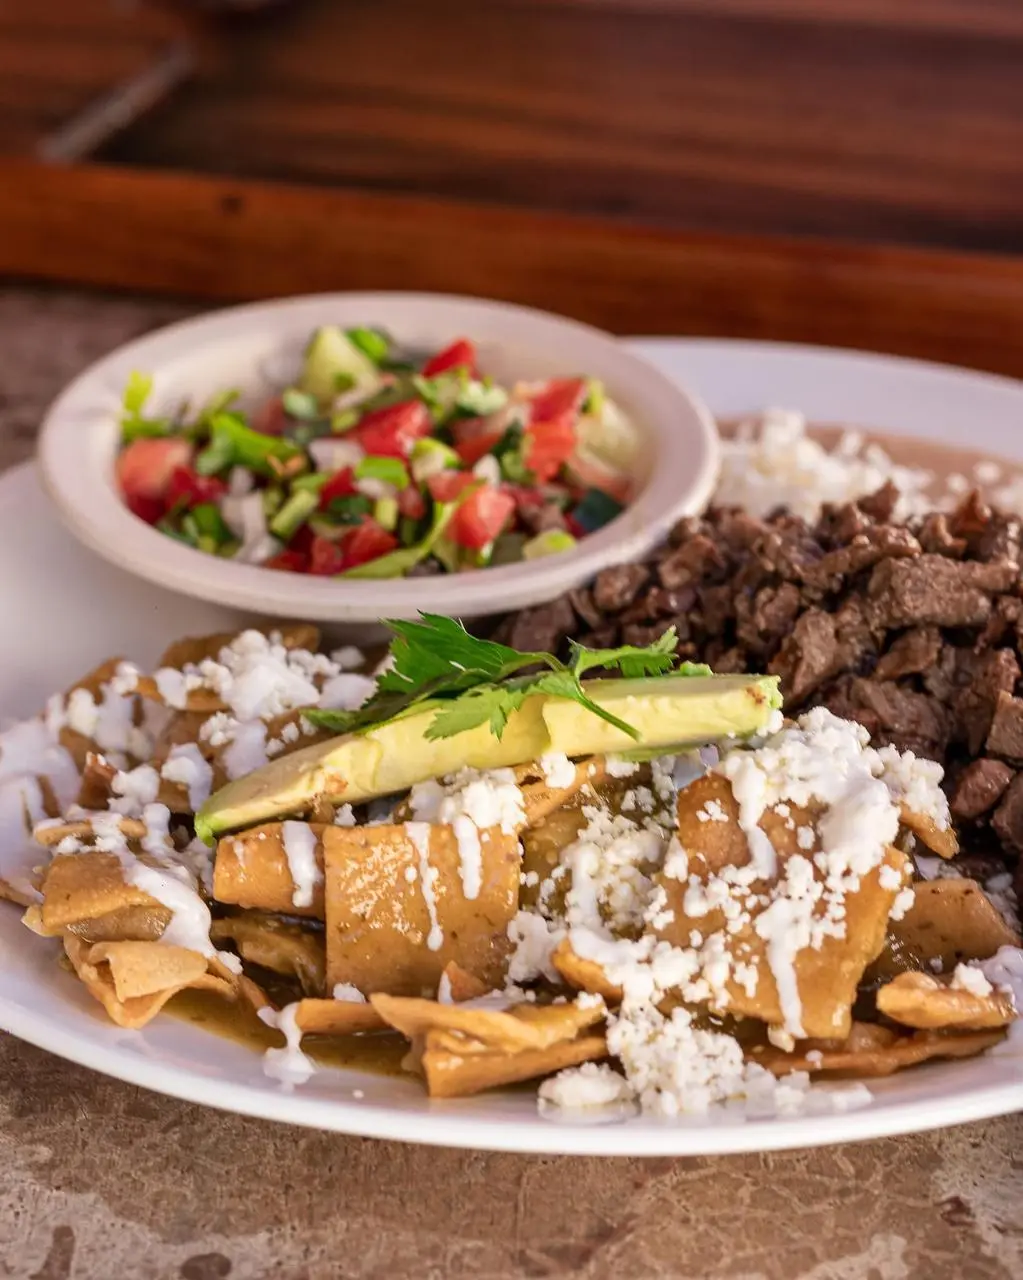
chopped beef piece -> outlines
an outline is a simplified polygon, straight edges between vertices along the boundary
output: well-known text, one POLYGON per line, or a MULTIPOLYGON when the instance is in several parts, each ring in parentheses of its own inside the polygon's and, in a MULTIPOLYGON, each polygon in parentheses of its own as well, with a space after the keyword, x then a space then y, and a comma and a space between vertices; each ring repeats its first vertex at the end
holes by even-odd
POLYGON ((603 621, 603 615, 596 603, 590 590, 584 586, 568 592, 568 599, 579 619, 589 627, 594 628, 601 626, 603 621))
POLYGON ((635 564, 617 566, 603 570, 597 575, 592 591, 594 603, 599 610, 610 613, 619 613, 634 601, 639 593, 649 580, 649 572, 644 566, 635 564))
POLYGON ((696 599, 696 592, 690 585, 673 591, 656 586, 651 588, 632 604, 621 616, 622 625, 662 618, 669 619, 691 608, 696 599))
POLYGON ((819 609, 810 609, 800 617, 777 655, 768 667, 769 672, 780 676, 783 695, 795 705, 799 705, 816 689, 834 674, 838 649, 834 617, 819 609))
POLYGON ((967 547, 966 539, 953 536, 948 526, 948 518, 944 513, 934 512, 924 517, 917 535, 924 552, 943 555, 949 558, 960 559, 965 554, 967 547))
POLYGON ((954 817, 961 820, 972 820, 980 817, 992 809, 1001 798, 1015 775, 1013 770, 1001 761, 988 758, 980 758, 970 763, 958 777, 950 798, 950 808, 954 817))
POLYGON ((659 561, 656 570, 661 585, 667 589, 677 589, 695 580, 684 551, 675 551, 659 561))
POLYGON ((525 610, 514 616, 507 642, 514 648, 530 652, 554 651, 560 648, 563 638, 575 632, 575 617, 572 607, 567 598, 563 596, 553 602, 525 610))
POLYGON ((950 527, 955 536, 967 536, 981 534, 985 531, 992 517, 991 509, 982 498, 978 491, 974 490, 965 497, 951 516, 950 527))
POLYGON ((648 625, 635 623, 624 626, 621 632, 622 643, 629 645, 642 646, 651 645, 663 635, 668 626, 668 622, 659 622, 648 625))
POLYGON ((699 604, 703 617, 703 626, 709 634, 719 634, 725 626, 734 616, 734 602, 730 585, 704 587, 699 594, 699 604))
POLYGON ((1023 539, 1023 532, 1019 519, 999 513, 994 513, 986 529, 977 536, 974 553, 978 560, 986 562, 1010 562, 1019 566, 1023 539))
POLYGON ((762 587, 751 599, 747 596, 740 596, 736 598, 737 638, 753 653, 773 652, 777 645, 790 631, 801 610, 801 599, 799 589, 792 583, 785 582, 776 587, 762 587))
POLYGON ((764 522, 740 510, 720 512, 717 530, 711 532, 717 532, 728 551, 734 554, 749 552, 764 534, 767 527, 764 522))
POLYGON ((785 580, 796 582, 807 582, 824 555, 821 545, 807 531, 800 521, 766 534, 757 545, 754 551, 765 568, 785 580))
POLYGON ((1023 774, 1017 774, 1010 784, 992 818, 992 828, 1006 847, 1017 855, 1023 854, 1023 774))
POLYGON ((941 634, 937 628, 928 626, 914 628, 899 635, 885 654, 879 658, 875 671, 876 677, 881 680, 894 680, 909 675, 925 673, 937 662, 942 646, 941 634))
POLYGON ((857 535, 846 545, 829 552, 804 572, 804 581, 828 591, 838 590, 844 578, 851 576, 888 558, 911 557, 921 554, 921 545, 908 529, 885 525, 873 527, 857 535))
POLYGON ((840 544, 851 542, 853 538, 872 527, 872 523, 857 503, 848 503, 837 507, 827 503, 822 507, 821 524, 828 537, 832 542, 840 544))
POLYGON ((867 591, 874 605, 874 615, 880 624, 889 627, 901 627, 924 623, 932 623, 952 627, 979 626, 986 622, 991 611, 991 596, 973 582, 973 570, 982 567, 972 563, 952 561, 941 556, 924 554, 914 559, 892 559, 883 561, 873 569, 867 591))
POLYGON ((918 693, 903 687, 892 681, 880 681, 857 677, 852 683, 851 694, 854 703, 871 712, 884 732, 943 747, 949 738, 949 716, 942 704, 930 695, 918 693))
POLYGON ((999 693, 985 747, 991 754, 1011 760, 1023 762, 1023 699, 1017 698, 1003 691, 999 693))
POLYGON ((873 494, 858 499, 858 505, 862 511, 877 523, 886 523, 891 520, 898 502, 899 494, 897 487, 889 480, 873 494))
POLYGON ((976 755, 989 735, 1000 699, 1011 694, 1020 675, 1020 665, 1014 653, 1006 648, 984 654, 960 652, 959 665, 971 671, 969 681, 953 699, 953 708, 956 724, 956 737, 965 741, 971 755, 976 755))

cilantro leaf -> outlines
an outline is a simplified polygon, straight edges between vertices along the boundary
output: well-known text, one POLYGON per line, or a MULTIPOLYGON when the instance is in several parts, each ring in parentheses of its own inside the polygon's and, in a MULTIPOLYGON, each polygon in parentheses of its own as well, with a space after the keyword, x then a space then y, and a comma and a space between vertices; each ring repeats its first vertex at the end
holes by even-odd
POLYGON ((671 626, 652 644, 644 648, 631 646, 603 649, 590 649, 570 641, 572 673, 579 677, 588 670, 598 668, 620 671, 623 676, 630 678, 667 674, 674 667, 677 636, 675 627, 671 626))
POLYGON ((684 677, 702 677, 709 676, 714 674, 712 667, 704 663, 696 663, 689 661, 683 661, 671 674, 675 676, 684 677))
POLYGON ((439 708, 425 731, 426 738, 432 740, 450 737, 487 723, 492 733, 500 740, 509 718, 536 689, 526 684, 520 686, 489 684, 478 686, 451 700, 439 708))
MULTIPOLYGON (((533 693, 572 700, 636 740, 641 736, 634 728, 597 704, 588 694, 579 677, 592 667, 614 670, 633 678, 670 673, 675 665, 676 633, 671 627, 652 646, 589 650, 573 643, 571 667, 550 653, 522 651, 470 635, 459 621, 439 615, 422 613, 417 620, 392 620, 385 623, 394 634, 390 650, 391 665, 379 676, 375 691, 361 707, 352 711, 310 709, 303 715, 317 727, 338 733, 363 733, 408 715, 432 709, 434 713, 425 731, 427 739, 447 738, 486 724, 499 740, 511 716, 533 693)), ((684 664, 689 674, 703 673, 697 664, 684 664)))
POLYGON ((133 370, 129 375, 123 395, 123 407, 126 415, 140 417, 153 385, 153 379, 152 375, 133 370))

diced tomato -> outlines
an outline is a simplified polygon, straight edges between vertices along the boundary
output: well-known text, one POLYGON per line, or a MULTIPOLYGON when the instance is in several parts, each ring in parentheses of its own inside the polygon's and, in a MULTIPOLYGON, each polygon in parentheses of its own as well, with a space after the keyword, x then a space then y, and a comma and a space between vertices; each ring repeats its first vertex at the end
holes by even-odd
POLYGON ((435 355, 425 363, 422 369, 423 376, 430 377, 460 367, 466 368, 472 377, 476 377, 476 352, 474 344, 469 339, 459 339, 435 355))
POLYGON ((530 396, 533 422, 550 422, 568 415, 573 420, 580 410, 586 394, 586 380, 579 378, 550 379, 542 388, 530 396))
POLYGON ((455 445, 455 451, 465 466, 471 467, 494 448, 499 443, 503 436, 503 431, 491 434, 481 435, 473 439, 469 439, 455 445))
POLYGON ((252 429, 262 434, 274 436, 279 436, 283 434, 289 422, 288 416, 284 409, 281 396, 278 396, 265 401, 253 415, 251 422, 252 429))
POLYGON ((371 518, 366 518, 348 534, 343 543, 343 568, 348 569, 370 562, 398 548, 399 542, 395 536, 382 528, 378 522, 371 518))
POLYGON ((227 491, 227 485, 217 477, 200 475, 189 466, 177 467, 171 476, 166 492, 165 499, 168 510, 180 507, 189 509, 205 503, 216 503, 227 491))
POLYGON ((278 570, 299 573, 305 573, 309 565, 309 557, 302 552, 289 547, 264 562, 263 567, 278 570))
POLYGON ((115 466, 116 477, 127 506, 135 514, 150 524, 160 520, 166 509, 166 495, 173 475, 178 468, 187 467, 191 461, 192 445, 181 437, 143 438, 132 441, 118 456, 115 466))
POLYGON ((493 434, 494 429, 491 422, 492 414, 488 417, 470 417, 456 419, 450 426, 456 446, 483 436, 493 434))
POLYGON ((415 440, 430 434, 433 425, 427 406, 419 400, 410 400, 369 412, 355 429, 353 436, 368 454, 404 459, 410 452, 415 440))
POLYGON ((507 483, 502 486, 504 491, 512 496, 518 509, 534 509, 544 504, 544 495, 538 488, 507 483))
POLYGON ((420 520, 426 513, 426 501, 419 489, 413 485, 408 485, 397 494, 397 502, 400 515, 413 520, 420 520))
POLYGON ((555 420, 538 422, 530 426, 524 434, 524 462, 539 482, 550 481, 572 454, 576 444, 576 432, 573 424, 566 416, 555 420))
POLYGON ((358 491, 355 484, 354 471, 349 467, 336 472, 324 485, 320 492, 319 503, 319 510, 326 510, 333 499, 346 497, 355 495, 358 491))
POLYGON ((453 470, 446 470, 428 478, 426 483, 431 495, 436 502, 445 503, 454 501, 468 486, 478 482, 478 478, 468 472, 453 470))
POLYGON ((308 558, 315 535, 313 531, 308 524, 303 524, 295 533, 288 543, 286 550, 296 552, 308 558))
POLYGON ((574 451, 567 461, 566 467, 574 481, 584 490, 591 488, 599 489, 623 504, 629 502, 631 483, 629 476, 608 466, 592 454, 581 451, 574 451))
POLYGON ((494 540, 502 531, 515 509, 515 499, 509 494, 487 484, 468 496, 455 511, 451 524, 451 538, 457 544, 468 549, 479 550, 494 540))
POLYGON ((339 573, 345 565, 345 557, 342 545, 322 536, 317 535, 313 537, 309 555, 308 572, 314 575, 329 576, 339 573))

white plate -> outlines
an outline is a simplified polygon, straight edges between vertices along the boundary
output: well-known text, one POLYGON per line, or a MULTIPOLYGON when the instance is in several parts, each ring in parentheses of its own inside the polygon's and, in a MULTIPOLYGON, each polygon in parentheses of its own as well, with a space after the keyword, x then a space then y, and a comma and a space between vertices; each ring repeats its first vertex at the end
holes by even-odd
MULTIPOLYGON (((728 1113, 670 1124, 638 1119, 601 1124, 554 1122, 539 1115, 530 1092, 492 1094, 461 1102, 431 1103, 414 1082, 325 1069, 291 1094, 263 1075, 259 1058, 246 1049, 165 1016, 140 1033, 109 1026, 77 981, 57 968, 51 947, 26 933, 14 909, 0 909, 0 1025, 45 1049, 132 1083, 233 1111, 350 1133, 445 1145, 551 1153, 692 1155, 806 1146, 914 1131, 1011 1112, 1023 1107, 1023 1058, 1004 1050, 959 1063, 929 1065, 871 1085, 873 1104, 848 1114, 755 1120, 728 1113)), ((226 611, 161 594, 95 559, 59 528, 26 468, 0 479, 0 569, 6 593, 0 623, 0 712, 31 713, 49 692, 115 651, 152 661, 169 636, 232 622, 226 611)), ((806 408, 817 418, 846 421, 1022 457, 1023 384, 906 361, 759 344, 648 341, 636 345, 668 372, 700 386, 715 411, 731 415, 775 404, 806 408)))
POLYGON ((444 580, 443 589, 450 611, 466 618, 526 607, 581 584, 610 563, 642 555, 682 515, 699 509, 710 495, 717 473, 717 435, 709 414, 696 399, 605 332, 544 312, 490 301, 425 294, 351 293, 288 299, 223 310, 172 325, 118 349, 79 376, 51 407, 40 434, 39 460, 45 485, 75 535, 105 558, 140 577, 191 596, 275 616, 348 623, 375 623, 381 616, 410 617, 436 606, 438 579, 349 581, 276 572, 204 554, 168 538, 132 515, 122 503, 114 481, 120 399, 129 374, 135 369, 154 374, 153 412, 172 414, 186 397, 199 404, 217 391, 236 386, 256 403, 297 375, 309 333, 324 324, 381 326, 411 349, 437 350, 462 333, 476 340, 483 368, 504 383, 583 373, 601 379, 639 433, 638 493, 620 516, 566 553, 444 580))

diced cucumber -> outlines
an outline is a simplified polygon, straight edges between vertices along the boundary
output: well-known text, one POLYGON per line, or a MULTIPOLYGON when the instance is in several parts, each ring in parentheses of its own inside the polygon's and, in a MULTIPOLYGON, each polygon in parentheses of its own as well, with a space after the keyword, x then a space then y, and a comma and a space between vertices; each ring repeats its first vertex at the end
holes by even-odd
POLYGON ((468 414, 483 417, 502 409, 508 402, 508 392, 498 385, 487 385, 481 381, 472 380, 460 390, 456 402, 457 408, 468 414))
POLYGON ((352 344, 376 365, 378 366, 388 359, 391 348, 391 340, 385 332, 381 330, 363 327, 355 327, 345 331, 345 335, 352 344))
POLYGON ((389 497, 379 499, 375 502, 373 510, 374 519, 388 532, 392 532, 397 528, 399 516, 398 500, 389 497))
POLYGON ((298 490, 292 492, 289 498, 285 501, 269 524, 270 532, 286 543, 317 508, 319 500, 318 494, 307 490, 298 490))
POLYGON ((577 542, 573 535, 564 530, 548 530, 537 535, 525 543, 522 549, 522 559, 527 560, 534 560, 569 550, 576 546, 577 542))
POLYGON ((379 386, 380 374, 372 360, 337 326, 327 325, 316 330, 306 350, 303 369, 299 385, 302 390, 310 394, 322 405, 329 405, 339 390, 339 378, 350 379, 350 386, 369 387, 379 386))
POLYGON ((460 460, 455 450, 442 442, 431 437, 425 437, 415 441, 410 456, 410 467, 412 476, 417 484, 422 484, 431 476, 439 474, 445 470, 460 467, 460 460))

